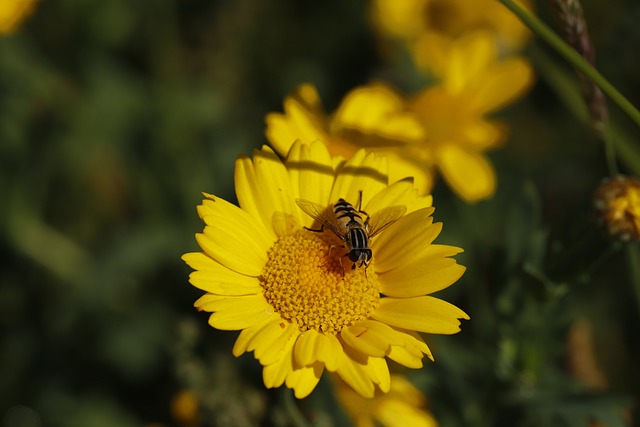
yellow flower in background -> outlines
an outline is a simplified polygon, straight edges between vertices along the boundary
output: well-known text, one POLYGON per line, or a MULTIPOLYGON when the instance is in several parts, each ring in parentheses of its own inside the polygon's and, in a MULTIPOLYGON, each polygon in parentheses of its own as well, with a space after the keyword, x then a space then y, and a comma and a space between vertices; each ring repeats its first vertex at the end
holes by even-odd
POLYGON ((347 95, 334 115, 330 116, 325 112, 316 89, 313 85, 303 84, 292 94, 284 100, 284 113, 269 113, 266 118, 266 137, 277 152, 283 156, 287 154, 294 141, 299 140, 304 142, 323 141, 327 146, 331 155, 349 158, 360 148, 380 152, 389 158, 389 179, 393 182, 410 177, 414 180, 414 184, 421 194, 429 194, 433 185, 432 168, 422 157, 403 152, 400 147, 412 145, 426 140, 427 136, 425 129, 412 114, 404 109, 405 99, 382 85, 370 86, 365 100, 358 96, 358 89, 347 95))
POLYGON ((510 104, 525 94, 532 84, 534 79, 531 67, 525 59, 518 57, 500 60, 495 45, 486 32, 476 32, 462 38, 452 44, 441 82, 420 92, 409 104, 409 109, 414 112, 420 123, 429 131, 429 137, 424 145, 430 152, 430 157, 450 187, 469 203, 493 196, 496 186, 495 170, 483 152, 499 147, 506 140, 506 126, 498 121, 488 118, 489 115, 510 104))
POLYGON ((357 427, 373 427, 379 425, 386 427, 437 427, 438 424, 435 419, 426 409, 427 399, 414 385, 401 375, 392 375, 390 391, 386 394, 378 392, 370 399, 364 398, 356 393, 342 381, 336 380, 335 385, 338 398, 348 414, 357 427))
POLYGON ((8 35, 14 32, 27 16, 31 14, 35 8, 36 0, 2 0, 0 3, 0 34, 8 35))
POLYGON ((241 330, 232 353, 238 356, 250 350, 263 366, 263 381, 268 388, 287 385, 299 399, 307 396, 315 387, 325 369, 338 375, 361 396, 373 397, 376 389, 389 392, 390 378, 386 357, 410 368, 421 368, 424 354, 431 358, 430 350, 417 332, 452 334, 459 331, 460 319, 469 319, 462 310, 444 301, 428 295, 452 285, 465 270, 450 257, 462 251, 451 246, 433 244, 443 225, 432 221, 431 197, 419 196, 408 179, 389 185, 386 158, 359 150, 346 163, 331 157, 323 143, 293 144, 284 162, 269 148, 256 151, 252 159, 242 156, 236 161, 235 184, 240 208, 210 194, 197 209, 205 224, 204 232, 196 236, 202 252, 188 253, 182 257, 195 271, 190 276, 191 284, 207 292, 194 304, 198 309, 211 312, 209 325, 222 330, 241 330), (361 193, 363 210, 372 215, 387 206, 406 206, 405 215, 370 241, 373 257, 367 267, 343 268, 343 242, 331 232, 312 232, 305 228, 319 226, 295 204, 298 197, 330 208, 341 198, 355 204, 361 193))
MULTIPOLYGON (((487 32, 500 51, 506 53, 514 53, 521 49, 530 37, 530 32, 512 13, 496 0, 402 0, 398 1, 374 0, 371 9, 372 19, 376 27, 383 35, 405 41, 418 66, 441 77, 451 43, 470 32, 481 30, 487 32)), ((530 7, 531 1, 523 1, 524 7, 530 7)))
POLYGON ((414 177, 416 187, 423 195, 430 192, 436 171, 440 172, 450 187, 466 201, 474 202, 491 197, 495 193, 496 181, 494 168, 483 152, 500 146, 506 139, 506 125, 486 117, 513 102, 524 94, 533 83, 533 73, 527 61, 521 58, 499 60, 495 45, 486 32, 477 32, 459 39, 451 47, 443 80, 437 85, 428 87, 411 99, 406 99, 385 84, 375 84, 359 87, 347 94, 334 114, 330 117, 323 111, 316 89, 306 84, 284 101, 284 114, 272 113, 267 116, 266 136, 278 153, 285 154, 296 139, 306 141, 323 140, 331 153, 348 157, 359 148, 384 153, 389 159, 391 183, 407 177, 414 177))

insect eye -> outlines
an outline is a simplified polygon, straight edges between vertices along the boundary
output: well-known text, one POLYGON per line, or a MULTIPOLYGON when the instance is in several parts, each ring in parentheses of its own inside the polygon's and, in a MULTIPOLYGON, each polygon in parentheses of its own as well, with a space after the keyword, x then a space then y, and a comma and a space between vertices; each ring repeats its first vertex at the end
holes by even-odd
POLYGON ((348 258, 354 263, 358 261, 360 257, 360 254, 362 251, 358 249, 353 249, 348 252, 348 258))

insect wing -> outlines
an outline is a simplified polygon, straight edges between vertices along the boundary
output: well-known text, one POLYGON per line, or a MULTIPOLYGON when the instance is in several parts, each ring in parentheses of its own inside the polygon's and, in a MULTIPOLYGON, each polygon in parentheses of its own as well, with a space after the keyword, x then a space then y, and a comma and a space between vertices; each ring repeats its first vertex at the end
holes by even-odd
POLYGON ((331 230, 335 234, 340 237, 343 235, 336 221, 335 215, 331 209, 308 200, 298 198, 295 201, 299 208, 308 215, 331 230))
POLYGON ((397 206, 393 206, 382 209, 376 212, 370 217, 368 227, 368 234, 370 238, 378 234, 403 217, 406 211, 406 206, 399 205, 397 206))

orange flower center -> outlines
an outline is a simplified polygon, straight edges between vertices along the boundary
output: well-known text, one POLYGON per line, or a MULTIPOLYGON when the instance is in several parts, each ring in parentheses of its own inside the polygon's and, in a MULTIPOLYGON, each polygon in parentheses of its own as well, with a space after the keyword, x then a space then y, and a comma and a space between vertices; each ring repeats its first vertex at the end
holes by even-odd
POLYGON ((329 232, 317 233, 306 230, 300 230, 292 234, 280 238, 268 252, 268 260, 260 277, 266 299, 282 317, 298 325, 301 331, 314 330, 325 333, 336 334, 360 320, 366 319, 377 307, 380 299, 377 277, 371 264, 367 270, 363 267, 352 269, 352 264, 347 258, 343 258, 345 251, 341 241, 329 232))

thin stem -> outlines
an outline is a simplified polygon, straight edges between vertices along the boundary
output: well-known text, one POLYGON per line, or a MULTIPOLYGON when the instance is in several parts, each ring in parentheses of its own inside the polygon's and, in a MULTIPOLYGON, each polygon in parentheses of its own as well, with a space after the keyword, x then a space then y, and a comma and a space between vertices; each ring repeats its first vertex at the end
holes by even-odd
POLYGON ((609 121, 610 120, 606 119, 604 125, 603 133, 603 137, 605 149, 605 153, 608 169, 611 176, 615 176, 619 175, 619 171, 616 159, 616 153, 615 146, 612 139, 612 134, 609 121))
POLYGON ((545 24, 512 0, 498 0, 513 13, 531 30, 545 41, 576 68, 587 76, 591 80, 640 127, 640 111, 610 83, 588 62, 570 46, 559 36, 545 24))

